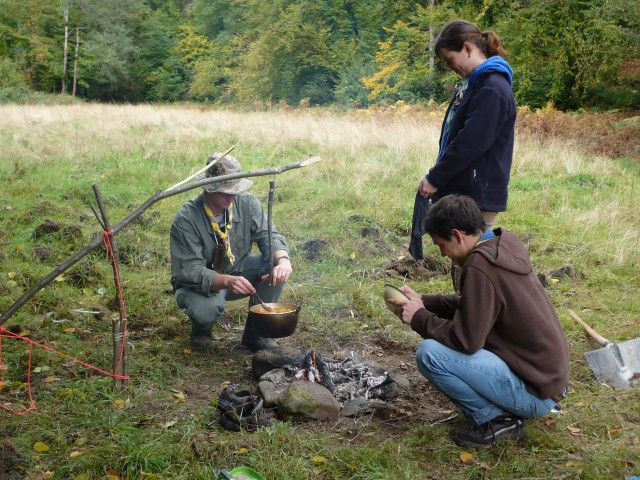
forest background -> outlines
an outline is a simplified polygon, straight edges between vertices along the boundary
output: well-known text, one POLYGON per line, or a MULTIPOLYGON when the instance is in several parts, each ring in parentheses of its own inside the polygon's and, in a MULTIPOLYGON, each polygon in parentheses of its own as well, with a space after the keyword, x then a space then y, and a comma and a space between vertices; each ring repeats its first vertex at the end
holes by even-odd
POLYGON ((483 30, 495 30, 502 38, 514 70, 514 89, 518 105, 536 108, 552 105, 559 110, 594 109, 640 109, 640 57, 632 45, 640 45, 640 2, 628 0, 535 0, 531 1, 489 0, 193 0, 0 0, 0 101, 26 101, 39 92, 66 93, 93 101, 128 102, 164 102, 189 101, 262 107, 274 105, 336 105, 355 108, 402 103, 445 102, 457 77, 434 59, 432 45, 440 27, 451 18, 461 17, 477 23, 483 30))

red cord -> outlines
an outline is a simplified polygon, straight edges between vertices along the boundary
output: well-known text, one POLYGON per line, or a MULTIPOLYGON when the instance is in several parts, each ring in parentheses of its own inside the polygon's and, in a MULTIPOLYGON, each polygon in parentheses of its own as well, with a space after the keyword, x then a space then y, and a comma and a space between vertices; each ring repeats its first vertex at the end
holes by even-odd
POLYGON ((5 374, 4 362, 2 356, 2 350, 3 338, 10 338, 27 342, 29 345, 29 351, 27 381, 27 387, 30 404, 28 408, 20 412, 0 403, 0 408, 17 415, 23 415, 29 412, 37 409, 32 395, 31 382, 31 372, 33 348, 34 345, 87 367, 100 373, 121 380, 128 380, 130 376, 126 376, 115 374, 119 369, 123 359, 124 354, 127 330, 127 320, 125 307, 117 262, 111 241, 113 231, 105 232, 103 237, 106 250, 106 259, 111 258, 117 290, 121 313, 124 324, 118 361, 112 373, 101 369, 91 364, 65 354, 45 345, 36 342, 31 339, 14 333, 6 329, 0 324, 0 368, 1 374, 0 383, 4 382, 5 374))

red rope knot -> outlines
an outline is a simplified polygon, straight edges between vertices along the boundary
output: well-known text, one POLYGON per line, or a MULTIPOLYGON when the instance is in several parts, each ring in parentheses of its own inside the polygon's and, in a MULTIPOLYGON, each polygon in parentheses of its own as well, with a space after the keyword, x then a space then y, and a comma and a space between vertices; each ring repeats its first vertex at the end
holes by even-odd
POLYGON ((106 250, 106 261, 107 259, 108 261, 111 256, 113 259, 113 247, 111 241, 111 239, 113 235, 113 230, 108 230, 110 231, 104 231, 103 234, 103 242, 105 246, 106 250))

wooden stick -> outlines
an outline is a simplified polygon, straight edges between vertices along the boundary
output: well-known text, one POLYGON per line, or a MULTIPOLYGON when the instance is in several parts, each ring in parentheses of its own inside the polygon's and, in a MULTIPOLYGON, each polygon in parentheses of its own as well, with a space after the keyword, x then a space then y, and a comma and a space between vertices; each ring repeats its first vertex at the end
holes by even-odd
POLYGON ((273 243, 272 211, 274 196, 275 188, 275 181, 271 179, 270 184, 268 200, 268 241, 270 258, 269 267, 269 276, 268 280, 270 286, 273 286, 273 273, 275 258, 274 260, 273 243))
MULTIPOLYGON (((303 161, 290 164, 280 167, 275 167, 263 170, 243 172, 216 177, 210 177, 196 182, 163 192, 159 191, 149 198, 138 208, 112 227, 113 236, 138 218, 143 213, 160 200, 206 185, 235 179, 279 174, 289 170, 304 167, 320 161, 320 157, 311 157, 303 161)), ((103 239, 100 235, 77 253, 64 262, 30 288, 6 310, 0 316, 0 325, 2 325, 32 297, 61 274, 103 243, 103 239)))
MULTIPOLYGON (((110 233, 111 255, 111 262, 119 309, 119 319, 112 320, 113 361, 112 364, 113 374, 119 376, 114 378, 114 387, 119 390, 127 384, 126 380, 118 377, 127 377, 127 362, 128 358, 127 339, 125 335, 127 321, 124 307, 117 266, 118 255, 117 254, 117 245, 115 236, 110 233)), ((97 185, 93 183, 92 187, 94 191, 102 219, 101 225, 106 232, 111 232, 110 223, 108 219, 101 194, 97 185)))
POLYGON ((605 347, 611 343, 609 340, 599 334, 589 325, 584 321, 574 312, 569 308, 568 311, 572 318, 584 328, 585 330, 600 346, 605 347))
POLYGON ((194 178, 203 172, 207 170, 233 150, 236 146, 231 146, 231 147, 214 160, 198 171, 187 178, 170 187, 166 191, 171 190, 184 184, 190 180, 194 178))

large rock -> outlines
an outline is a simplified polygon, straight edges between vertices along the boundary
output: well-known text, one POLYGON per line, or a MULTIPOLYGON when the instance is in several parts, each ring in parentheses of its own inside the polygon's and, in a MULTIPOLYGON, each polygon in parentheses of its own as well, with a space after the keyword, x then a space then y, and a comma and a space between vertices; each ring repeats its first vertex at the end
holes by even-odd
POLYGON ((323 386, 317 383, 302 381, 295 381, 278 397, 277 402, 278 413, 281 418, 300 417, 318 420, 335 420, 339 418, 340 410, 340 405, 334 396, 323 386))
POLYGON ((270 371, 261 376, 258 385, 259 392, 264 401, 264 406, 268 408, 276 405, 278 399, 281 395, 289 386, 289 381, 286 377, 285 369, 281 368, 277 368, 270 371))

